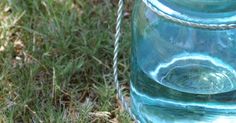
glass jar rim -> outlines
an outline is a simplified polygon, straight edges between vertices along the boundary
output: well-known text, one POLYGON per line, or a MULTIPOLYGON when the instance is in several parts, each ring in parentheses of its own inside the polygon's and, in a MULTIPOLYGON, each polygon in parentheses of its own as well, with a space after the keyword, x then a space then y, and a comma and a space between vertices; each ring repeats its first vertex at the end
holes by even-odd
MULTIPOLYGON (((189 10, 187 10, 183 8, 180 7, 182 6, 177 6, 173 4, 170 4, 171 1, 178 1, 176 0, 144 0, 142 1, 146 1, 150 4, 155 8, 160 11, 168 15, 182 20, 196 23, 209 24, 232 24, 236 23, 236 9, 235 11, 223 12, 201 12, 189 10), (168 1, 170 2, 167 2, 168 1)), ((198 0, 190 0, 195 2, 198 0)), ((214 0, 210 0, 210 2, 213 1, 214 3, 214 0)), ((202 1, 204 0, 200 0, 200 2, 202 1)), ((234 1, 235 3, 236 5, 236 1, 234 1)), ((184 0, 186 1, 188 0, 184 0)))
POLYGON ((184 7, 182 8, 190 9, 195 11, 215 13, 220 12, 227 12, 234 11, 236 10, 235 5, 236 7, 236 1, 234 0, 181 0, 181 2, 178 0, 159 0, 162 1, 164 4, 164 2, 168 2, 177 6, 184 7))

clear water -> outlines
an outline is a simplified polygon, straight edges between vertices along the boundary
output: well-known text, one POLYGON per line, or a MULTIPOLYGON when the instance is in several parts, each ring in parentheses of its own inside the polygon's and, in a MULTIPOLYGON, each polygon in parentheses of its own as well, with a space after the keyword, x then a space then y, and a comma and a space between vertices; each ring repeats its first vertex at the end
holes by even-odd
POLYGON ((145 71, 137 64, 132 67, 137 67, 134 72, 138 76, 131 85, 133 104, 133 108, 142 122, 143 123, 190 123, 188 122, 197 123, 236 123, 236 99, 235 82, 236 80, 235 75, 235 71, 228 67, 217 59, 213 59, 208 56, 204 56, 200 55, 192 57, 192 53, 187 56, 173 58, 172 62, 160 64, 154 71, 145 71), (197 57, 202 58, 206 57, 206 59, 197 59, 197 57), (186 59, 183 62, 182 59, 186 59))
POLYGON ((236 30, 226 30, 222 31, 218 30, 210 31, 186 27, 167 22, 164 20, 157 18, 152 12, 147 9, 142 9, 143 16, 137 16, 133 22, 132 62, 131 85, 132 110, 142 123, 226 123, 236 123, 236 61, 236 30))

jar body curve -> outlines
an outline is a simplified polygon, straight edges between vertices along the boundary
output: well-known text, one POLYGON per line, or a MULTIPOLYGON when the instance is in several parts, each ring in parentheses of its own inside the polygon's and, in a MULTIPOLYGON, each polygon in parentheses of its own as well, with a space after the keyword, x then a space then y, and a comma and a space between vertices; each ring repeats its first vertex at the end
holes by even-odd
MULTIPOLYGON (((141 0, 136 0, 135 7, 133 11, 132 30, 133 39, 132 41, 131 90, 132 110, 134 113, 142 123, 200 123, 216 123, 220 122, 229 123, 236 121, 236 35, 236 29, 222 30, 212 30, 196 28, 175 23, 164 19, 160 17, 141 0)), ((228 20, 219 20, 226 23, 228 20)), ((211 22, 211 20, 206 20, 206 23, 211 22)), ((198 16, 199 12, 193 12, 198 16)), ((219 15, 214 13, 214 17, 219 15)), ((206 13, 202 16, 208 16, 206 13)))

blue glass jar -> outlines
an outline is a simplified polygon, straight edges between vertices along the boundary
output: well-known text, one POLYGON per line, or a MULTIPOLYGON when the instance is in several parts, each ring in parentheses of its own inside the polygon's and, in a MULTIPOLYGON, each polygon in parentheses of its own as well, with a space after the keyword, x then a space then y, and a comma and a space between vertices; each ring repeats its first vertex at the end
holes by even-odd
POLYGON ((232 123, 236 123, 236 29, 229 29, 223 30, 217 29, 213 30, 193 27, 180 24, 167 20, 159 16, 148 6, 142 1, 146 1, 155 8, 169 16, 188 22, 192 22, 202 24, 227 24, 236 22, 236 0, 136 0, 135 6, 133 11, 132 32, 133 37, 132 46, 131 88, 132 110, 142 123, 232 123))

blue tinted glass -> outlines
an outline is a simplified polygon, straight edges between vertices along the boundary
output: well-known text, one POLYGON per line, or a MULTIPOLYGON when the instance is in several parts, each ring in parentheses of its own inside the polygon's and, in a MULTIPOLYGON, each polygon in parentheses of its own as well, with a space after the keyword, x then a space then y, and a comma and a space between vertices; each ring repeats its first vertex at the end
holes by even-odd
MULTIPOLYGON (((131 91, 132 105, 132 110, 143 123, 228 123, 232 123, 236 122, 236 34, 236 29, 224 30, 210 30, 191 27, 177 24, 166 20, 159 17, 140 0, 137 0, 134 8, 132 26, 133 30, 132 53, 131 91)), ((231 8, 231 4, 236 4, 234 0, 210 0, 207 2, 203 2, 204 0, 190 0, 182 0, 183 3, 176 3, 177 0, 159 0, 170 9, 186 14, 188 18, 182 18, 182 19, 195 21, 195 17, 203 20, 199 23, 207 23, 214 20, 214 23, 225 22, 226 23, 235 21, 231 14, 234 10, 231 8), (224 9, 213 11, 212 5, 225 4, 224 9), (197 3, 202 5, 202 11, 193 5, 197 3), (215 22, 214 18, 223 19, 218 22, 215 22), (188 10, 193 7, 196 10, 188 10), (205 9, 209 9, 207 12, 205 9)), ((179 18, 183 16, 173 15, 179 18)))

